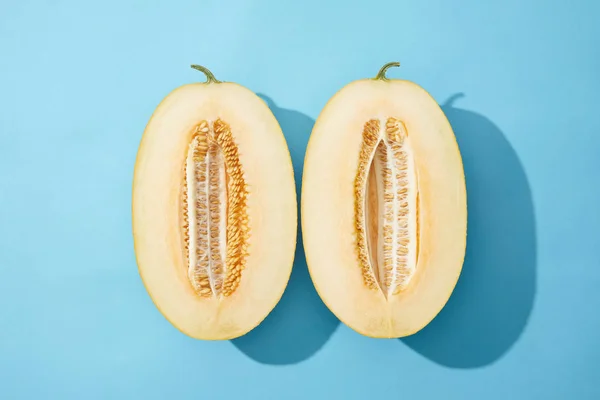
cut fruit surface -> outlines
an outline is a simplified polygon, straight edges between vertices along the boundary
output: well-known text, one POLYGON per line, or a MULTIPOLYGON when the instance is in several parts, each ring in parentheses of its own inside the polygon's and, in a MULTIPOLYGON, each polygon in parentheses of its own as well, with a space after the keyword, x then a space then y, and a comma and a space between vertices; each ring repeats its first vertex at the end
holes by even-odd
POLYGON ((465 253, 467 221, 466 190, 462 160, 454 134, 448 121, 435 100, 421 87, 409 81, 389 79, 385 75, 388 68, 400 64, 390 63, 384 66, 375 78, 358 80, 342 88, 327 104, 317 119, 310 138, 304 164, 301 207, 303 239, 310 274, 317 291, 325 303, 342 322, 363 335, 374 337, 393 338, 411 335, 426 326, 445 305, 455 286, 461 271, 465 253))
POLYGON ((211 340, 231 339, 243 335, 258 325, 269 313, 281 298, 290 276, 296 243, 297 221, 296 191, 290 154, 280 126, 265 102, 248 89, 237 84, 219 81, 204 67, 192 66, 207 74, 207 82, 185 85, 174 90, 158 106, 146 127, 138 151, 134 172, 132 206, 135 253, 141 278, 155 305, 176 328, 193 338, 211 340))

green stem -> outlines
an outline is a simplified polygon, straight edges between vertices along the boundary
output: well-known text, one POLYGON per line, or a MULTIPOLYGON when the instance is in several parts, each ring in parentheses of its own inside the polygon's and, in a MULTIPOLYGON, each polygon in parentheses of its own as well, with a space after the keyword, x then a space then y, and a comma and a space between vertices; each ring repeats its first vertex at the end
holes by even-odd
POLYGON ((376 80, 380 80, 385 81, 389 80, 385 75, 387 71, 390 67, 399 67, 401 63, 397 62, 389 62, 382 66, 378 73, 374 79, 376 80))
POLYGON ((207 69, 207 68, 200 65, 196 65, 194 64, 190 66, 192 67, 192 68, 202 72, 205 74, 207 79, 205 83, 221 83, 221 81, 217 80, 211 71, 207 69))

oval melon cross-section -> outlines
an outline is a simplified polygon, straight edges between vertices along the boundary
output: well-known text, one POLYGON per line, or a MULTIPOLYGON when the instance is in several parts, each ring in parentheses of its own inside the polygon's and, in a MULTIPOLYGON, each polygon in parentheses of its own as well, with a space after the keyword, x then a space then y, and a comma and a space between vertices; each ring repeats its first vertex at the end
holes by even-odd
POLYGON ((301 208, 304 247, 311 277, 322 300, 340 320, 359 333, 371 337, 394 338, 413 334, 428 324, 445 305, 454 288, 462 268, 466 243, 466 191, 462 160, 453 131, 440 107, 424 89, 409 81, 388 79, 385 75, 386 69, 398 63, 385 64, 376 78, 355 81, 344 87, 329 101, 315 123, 309 142, 304 165, 301 208))
POLYGON ((291 272, 296 242, 297 220, 296 194, 291 160, 287 145, 279 125, 265 102, 249 90, 237 84, 217 81, 209 71, 199 66, 193 66, 207 74, 208 82, 185 85, 171 92, 158 106, 146 127, 140 145, 135 166, 133 189, 133 230, 136 256, 141 277, 154 303, 164 316, 182 332, 194 338, 210 340, 230 339, 243 335, 258 325, 271 311, 282 296, 291 272))

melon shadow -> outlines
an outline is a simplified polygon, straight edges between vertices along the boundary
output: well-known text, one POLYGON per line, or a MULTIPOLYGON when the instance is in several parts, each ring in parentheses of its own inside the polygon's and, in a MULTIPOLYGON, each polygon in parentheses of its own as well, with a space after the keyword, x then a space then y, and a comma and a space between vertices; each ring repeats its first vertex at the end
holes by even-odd
POLYGON ((457 108, 452 104, 463 94, 455 94, 442 107, 456 135, 464 166, 467 186, 468 226, 466 255, 462 272, 454 291, 446 305, 431 323, 415 335, 400 340, 419 353, 433 361, 451 368, 475 368, 489 365, 503 356, 519 338, 526 325, 533 306, 536 289, 536 238, 534 209, 530 187, 525 171, 516 153, 499 128, 487 118, 474 112, 457 108))
MULTIPOLYGON (((297 243, 293 267, 290 279, 282 298, 273 310, 260 325, 245 335, 231 341, 235 346, 249 357, 260 363, 276 365, 294 364, 307 359, 316 353, 327 341, 340 322, 326 307, 318 295, 309 276, 301 234, 300 213, 298 215, 297 243)), ((315 121, 306 115, 296 111, 279 107, 267 96, 259 94, 269 107, 277 119, 284 133, 291 155, 297 194, 297 204, 300 205, 301 182, 304 156, 310 134, 315 121)))

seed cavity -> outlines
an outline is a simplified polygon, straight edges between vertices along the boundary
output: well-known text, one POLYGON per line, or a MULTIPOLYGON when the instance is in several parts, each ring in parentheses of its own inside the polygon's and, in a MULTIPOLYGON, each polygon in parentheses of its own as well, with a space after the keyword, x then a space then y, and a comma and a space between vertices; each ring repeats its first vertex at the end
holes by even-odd
POLYGON ((356 247, 364 283, 369 289, 382 291, 386 298, 399 293, 408 286, 415 272, 417 263, 418 243, 418 185, 414 158, 406 128, 402 122, 394 118, 389 118, 383 123, 377 119, 369 120, 364 126, 357 174, 355 180, 355 226, 357 242, 356 247))
POLYGON ((238 148, 233 138, 229 124, 218 118, 212 125, 207 121, 203 121, 196 127, 189 145, 184 165, 184 178, 182 183, 181 208, 181 225, 188 279, 198 295, 202 297, 214 297, 229 296, 234 293, 240 283, 242 271, 245 268, 250 230, 247 212, 247 200, 248 192, 239 156, 238 148))

